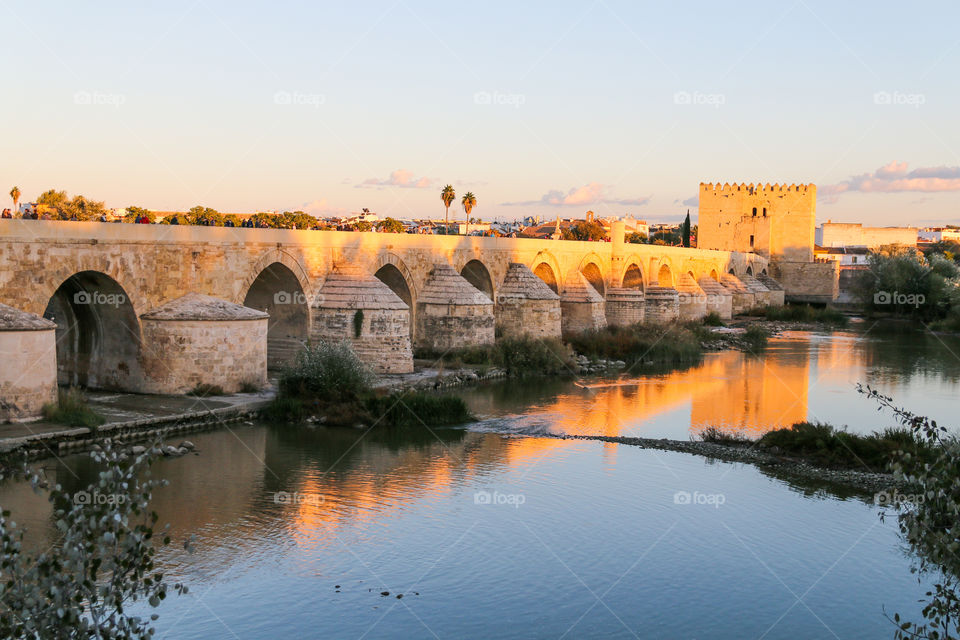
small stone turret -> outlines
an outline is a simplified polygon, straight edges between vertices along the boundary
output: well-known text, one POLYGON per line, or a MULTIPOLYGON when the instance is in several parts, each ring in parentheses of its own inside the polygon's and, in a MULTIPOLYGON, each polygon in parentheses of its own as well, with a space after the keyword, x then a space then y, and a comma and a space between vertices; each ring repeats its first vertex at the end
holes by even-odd
POLYGON ((746 274, 740 277, 740 279, 755 296, 755 305, 764 307, 770 305, 770 291, 758 280, 751 275, 746 274))
POLYGON ((0 422, 33 420, 41 417, 43 405, 57 402, 56 324, 40 316, 0 304, 0 354, 4 360, 0 369, 0 422))
POLYGON ((769 290, 769 304, 772 306, 783 306, 785 303, 785 289, 778 281, 766 274, 761 274, 755 277, 769 290))
POLYGON ((721 276, 721 284, 731 292, 732 296, 732 311, 733 315, 738 315, 756 306, 756 299, 754 294, 735 274, 726 273, 721 276))
POLYGON ((439 351, 476 345, 493 344, 495 337, 493 301, 463 278, 447 263, 437 263, 431 271, 417 299, 415 342, 416 347, 439 351))
POLYGON ((645 297, 642 290, 628 288, 612 287, 607 290, 605 306, 607 323, 611 325, 626 326, 644 322, 645 316, 645 297))
POLYGON ((577 270, 572 270, 566 278, 560 299, 562 315, 562 333, 567 334, 574 334, 589 330, 600 329, 606 326, 604 299, 589 282, 584 275, 577 270))
POLYGON ((697 282, 689 273, 683 273, 678 277, 677 284, 679 319, 684 321, 691 320, 696 320, 704 317, 707 313, 706 306, 706 295, 697 282))
POLYGON ((414 370, 410 334, 410 308, 384 283, 358 266, 351 264, 339 264, 327 275, 314 304, 310 337, 315 340, 348 341, 359 358, 378 373, 391 374, 409 373, 414 370))
POLYGON ((677 290, 669 287, 651 286, 645 290, 645 322, 655 324, 666 324, 675 321, 679 318, 679 294, 677 290))
POLYGON ((522 263, 510 263, 504 280, 498 292, 495 308, 496 323, 501 335, 505 337, 525 335, 540 338, 559 338, 561 334, 561 311, 560 298, 549 286, 522 263))
POLYGON ((716 280, 707 276, 698 279, 698 283, 706 295, 706 309, 707 313, 715 312, 719 315, 721 319, 732 319, 732 305, 733 297, 732 293, 716 280))
POLYGON ((169 394, 183 394, 202 384, 218 386, 228 393, 238 392, 245 385, 264 386, 267 378, 267 332, 268 314, 228 301, 197 293, 189 293, 141 315, 144 346, 144 391, 148 393, 169 394))

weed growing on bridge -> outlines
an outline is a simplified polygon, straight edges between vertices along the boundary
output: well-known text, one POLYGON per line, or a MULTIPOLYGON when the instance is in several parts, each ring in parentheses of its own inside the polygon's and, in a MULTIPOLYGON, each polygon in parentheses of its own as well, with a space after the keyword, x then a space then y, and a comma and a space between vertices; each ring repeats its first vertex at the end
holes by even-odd
POLYGON ((204 398, 214 396, 224 395, 225 393, 221 386, 204 383, 198 383, 192 390, 187 393, 187 395, 204 398))
POLYGON ((46 404, 42 410, 43 415, 46 420, 67 426, 84 427, 94 430, 101 425, 105 423, 106 419, 89 407, 88 402, 81 390, 75 387, 71 387, 65 390, 59 389, 57 403, 46 404))

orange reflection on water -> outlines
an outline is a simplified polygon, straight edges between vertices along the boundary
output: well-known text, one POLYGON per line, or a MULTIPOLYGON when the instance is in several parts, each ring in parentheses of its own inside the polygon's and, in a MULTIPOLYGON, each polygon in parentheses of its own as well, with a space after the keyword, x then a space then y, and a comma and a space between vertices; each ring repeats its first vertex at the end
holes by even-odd
POLYGON ((578 383, 585 393, 561 394, 543 408, 553 416, 551 431, 572 434, 615 436, 645 436, 643 424, 672 412, 689 412, 689 429, 695 434, 710 426, 754 436, 807 419, 810 367, 807 357, 795 357, 790 353, 757 358, 742 353, 730 351, 708 355, 701 364, 686 370, 607 382, 578 383))

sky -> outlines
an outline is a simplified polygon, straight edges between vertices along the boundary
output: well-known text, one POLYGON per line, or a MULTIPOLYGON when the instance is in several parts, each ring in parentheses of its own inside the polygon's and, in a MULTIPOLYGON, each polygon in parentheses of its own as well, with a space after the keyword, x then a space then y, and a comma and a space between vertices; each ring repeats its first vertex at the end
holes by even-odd
MULTIPOLYGON (((3 1, 0 112, 2 194, 17 184, 28 202, 50 187, 104 201, 111 207, 135 205, 157 210, 181 210, 200 204, 222 211, 305 210, 316 215, 342 215, 365 207, 391 217, 443 218, 440 190, 446 183, 477 196, 473 216, 488 220, 538 215, 546 219, 580 217, 589 209, 601 216, 632 216, 653 221, 679 220, 689 208, 695 217, 699 182, 815 183, 818 187, 817 219, 880 225, 930 225, 960 222, 959 32, 960 5, 948 2, 613 2, 386 2, 248 3, 205 0, 160 3, 3 1)), ((463 218, 459 204, 449 212, 463 218)))

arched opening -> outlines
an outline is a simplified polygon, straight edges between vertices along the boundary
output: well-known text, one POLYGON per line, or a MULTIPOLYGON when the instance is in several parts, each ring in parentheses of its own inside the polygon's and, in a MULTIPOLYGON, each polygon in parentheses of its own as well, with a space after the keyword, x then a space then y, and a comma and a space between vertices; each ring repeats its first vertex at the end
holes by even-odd
POLYGON ((657 282, 660 287, 674 288, 673 276, 670 267, 666 264, 662 264, 659 269, 657 282))
POLYGON ((602 274, 599 268, 596 264, 592 262, 587 264, 581 269, 581 273, 583 274, 593 287, 601 296, 605 296, 605 288, 602 274))
POLYGON ((634 263, 629 266, 625 272, 622 283, 622 287, 627 288, 640 290, 644 290, 643 276, 639 266, 634 263))
POLYGON ((414 308, 411 290, 401 271, 392 264, 388 263, 383 266, 375 273, 375 277, 385 284, 409 307, 410 319, 409 323, 411 336, 413 335, 414 323, 414 308))
POLYGON ((712 269, 710 272, 710 278, 711 278, 716 281, 719 281, 719 275, 716 269, 712 269))
POLYGON ((487 269, 483 263, 478 260, 470 260, 461 270, 460 275, 493 301, 494 295, 492 279, 487 269))
POLYGON ((730 268, 728 272, 731 275, 736 275, 734 268, 730 268))
POLYGON ((124 289, 111 277, 97 271, 83 271, 72 276, 62 283, 48 302, 44 316, 56 323, 56 352, 59 384, 110 390, 137 390, 140 374, 139 361, 141 336, 138 318, 124 289))
POLYGON ((553 270, 548 263, 539 263, 534 270, 534 274, 546 283, 553 291, 559 295, 559 287, 553 270))
POLYGON ((761 270, 761 275, 768 275, 768 273, 766 268, 765 268, 761 270))
POLYGON ((746 269, 746 274, 752 276, 753 274, 752 266, 748 266, 746 269))
POLYGON ((269 313, 267 339, 267 355, 268 367, 273 368, 281 367, 292 363, 308 338, 309 318, 309 305, 302 287, 294 272, 282 263, 274 262, 261 271, 250 287, 242 303, 248 307, 264 311, 269 313))

